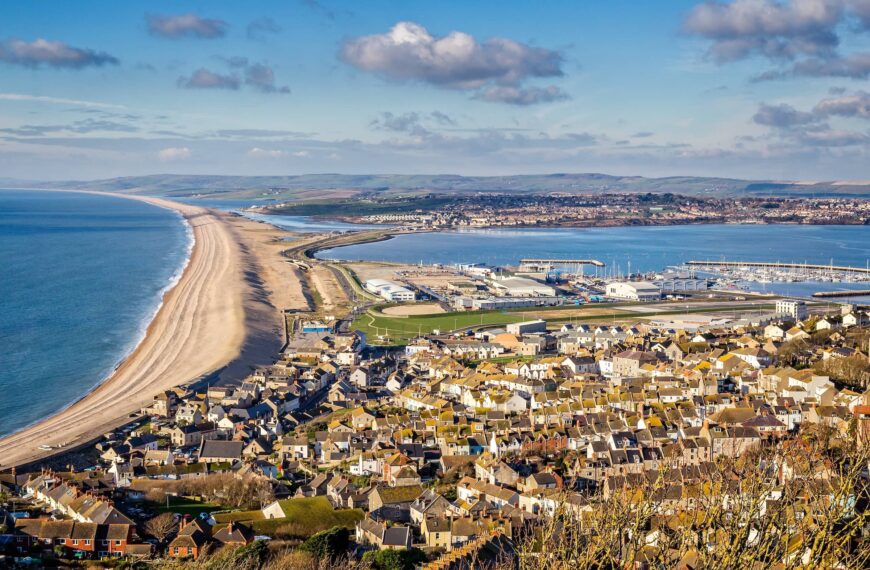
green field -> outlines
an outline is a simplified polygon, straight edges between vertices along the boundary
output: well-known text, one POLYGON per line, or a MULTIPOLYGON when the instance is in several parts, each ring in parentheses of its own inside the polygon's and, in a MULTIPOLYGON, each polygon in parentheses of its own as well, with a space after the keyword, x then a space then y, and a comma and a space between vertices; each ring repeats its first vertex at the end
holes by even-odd
POLYGON ((358 521, 363 518, 363 512, 358 509, 334 509, 326 497, 318 496, 280 500, 280 504, 288 517, 276 519, 265 519, 260 511, 238 511, 214 514, 214 518, 219 523, 223 523, 233 521, 251 525, 256 533, 281 538, 306 538, 318 532, 337 526, 352 529, 358 521))
POLYGON ((747 310, 770 310, 774 305, 757 305, 742 307, 738 304, 727 304, 686 309, 675 306, 661 306, 662 310, 652 313, 645 313, 625 311, 625 307, 638 304, 619 304, 602 303, 580 307, 564 306, 486 311, 453 312, 428 315, 406 316, 387 315, 381 312, 379 307, 374 307, 354 320, 351 328, 365 332, 371 343, 405 344, 411 339, 421 334, 431 334, 436 328, 443 333, 458 330, 466 330, 483 326, 494 326, 536 319, 542 319, 551 323, 559 323, 584 321, 603 322, 618 320, 638 321, 645 317, 747 310), (553 311, 561 311, 572 310, 572 315, 552 316, 553 311), (378 339, 384 335, 383 341, 378 339))
POLYGON ((420 334, 430 334, 436 329, 443 332, 485 325, 499 325, 531 319, 536 317, 515 313, 499 311, 484 311, 445 313, 430 315, 410 316, 409 317, 386 315, 374 310, 361 315, 353 323, 351 328, 363 331, 372 342, 376 342, 380 335, 388 336, 391 341, 399 344, 404 343, 420 334))

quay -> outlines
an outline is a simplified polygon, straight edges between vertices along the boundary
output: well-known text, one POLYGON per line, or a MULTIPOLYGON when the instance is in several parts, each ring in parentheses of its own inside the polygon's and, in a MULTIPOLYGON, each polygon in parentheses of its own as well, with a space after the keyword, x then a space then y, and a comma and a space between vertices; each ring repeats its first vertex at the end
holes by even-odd
POLYGON ((525 258, 520 260, 519 269, 522 271, 548 271, 552 270, 554 266, 574 266, 579 267, 583 265, 591 265, 597 267, 604 267, 606 263, 593 259, 557 259, 535 258, 525 258))
POLYGON ((798 263, 764 262, 719 261, 705 260, 693 260, 686 262, 686 265, 731 268, 754 268, 777 269, 793 269, 816 270, 857 273, 861 274, 870 275, 870 268, 865 268, 845 266, 798 263))
POLYGON ((816 292, 812 294, 812 297, 819 298, 853 297, 870 296, 870 290, 842 290, 840 291, 828 291, 816 292))

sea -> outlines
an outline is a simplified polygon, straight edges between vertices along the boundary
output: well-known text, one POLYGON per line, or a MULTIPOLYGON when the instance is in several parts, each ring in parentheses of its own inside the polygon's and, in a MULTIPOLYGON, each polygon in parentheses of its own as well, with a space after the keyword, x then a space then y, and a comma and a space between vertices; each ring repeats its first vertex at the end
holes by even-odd
POLYGON ((0 436, 11 433, 69 405, 107 378, 142 339, 148 324, 160 306, 164 292, 177 281, 186 263, 193 239, 180 214, 135 200, 92 194, 42 191, 0 190, 0 436))
MULTIPOLYGON (((617 275, 640 272, 656 272, 694 260, 770 261, 842 265, 868 267, 870 263, 870 226, 845 226, 721 224, 696 225, 588 228, 520 229, 478 229, 397 235, 390 240, 346 246, 318 252, 317 256, 324 259, 385 261, 412 264, 456 264, 479 263, 491 266, 516 265, 521 258, 598 259, 608 266, 598 272, 617 275)), ((870 289, 870 282, 850 283, 775 282, 749 284, 754 291, 807 297, 818 290, 870 289)))

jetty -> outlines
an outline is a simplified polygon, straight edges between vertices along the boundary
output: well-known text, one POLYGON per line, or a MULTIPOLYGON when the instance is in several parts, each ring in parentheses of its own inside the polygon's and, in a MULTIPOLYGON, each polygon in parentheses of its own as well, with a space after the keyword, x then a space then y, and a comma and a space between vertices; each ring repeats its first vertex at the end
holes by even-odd
POLYGON ((870 296, 870 289, 865 290, 851 290, 829 291, 816 292, 812 294, 812 297, 819 298, 828 298, 849 297, 870 296))
POLYGON ((535 258, 525 258, 520 260, 519 267, 519 271, 550 271, 556 266, 574 266, 578 268, 583 265, 591 265, 595 267, 604 267, 606 263, 593 259, 557 259, 535 258))

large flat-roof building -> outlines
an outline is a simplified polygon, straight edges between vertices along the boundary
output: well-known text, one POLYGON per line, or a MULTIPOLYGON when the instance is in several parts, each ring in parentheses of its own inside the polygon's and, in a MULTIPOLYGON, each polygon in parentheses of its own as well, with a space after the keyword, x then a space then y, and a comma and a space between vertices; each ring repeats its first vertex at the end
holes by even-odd
POLYGON ((659 287, 662 293, 696 292, 701 291, 706 291, 708 288, 708 280, 695 278, 690 272, 666 272, 652 282, 659 287))
POLYGON ((661 299, 661 291, 659 287, 653 283, 637 281, 639 282, 612 282, 607 284, 606 289, 606 296, 614 299, 634 301, 653 301, 661 299))
POLYGON ((502 296, 521 297, 555 296, 556 292, 554 288, 550 286, 531 279, 519 277, 509 277, 500 279, 492 279, 491 285, 497 295, 502 296))
POLYGON ((509 334, 520 335, 539 332, 546 332, 547 328, 546 321, 539 319, 537 320, 527 321, 515 323, 511 323, 507 325, 506 329, 509 334))
POLYGON ((365 288, 370 292, 378 295, 390 302, 406 302, 415 300, 415 293, 409 289, 391 281, 380 279, 370 279, 365 282, 365 288))
POLYGON ((466 296, 460 296, 452 298, 452 306, 458 310, 489 310, 526 307, 547 306, 554 306, 562 304, 563 298, 557 297, 527 297, 523 298, 517 297, 499 297, 477 298, 466 296))

